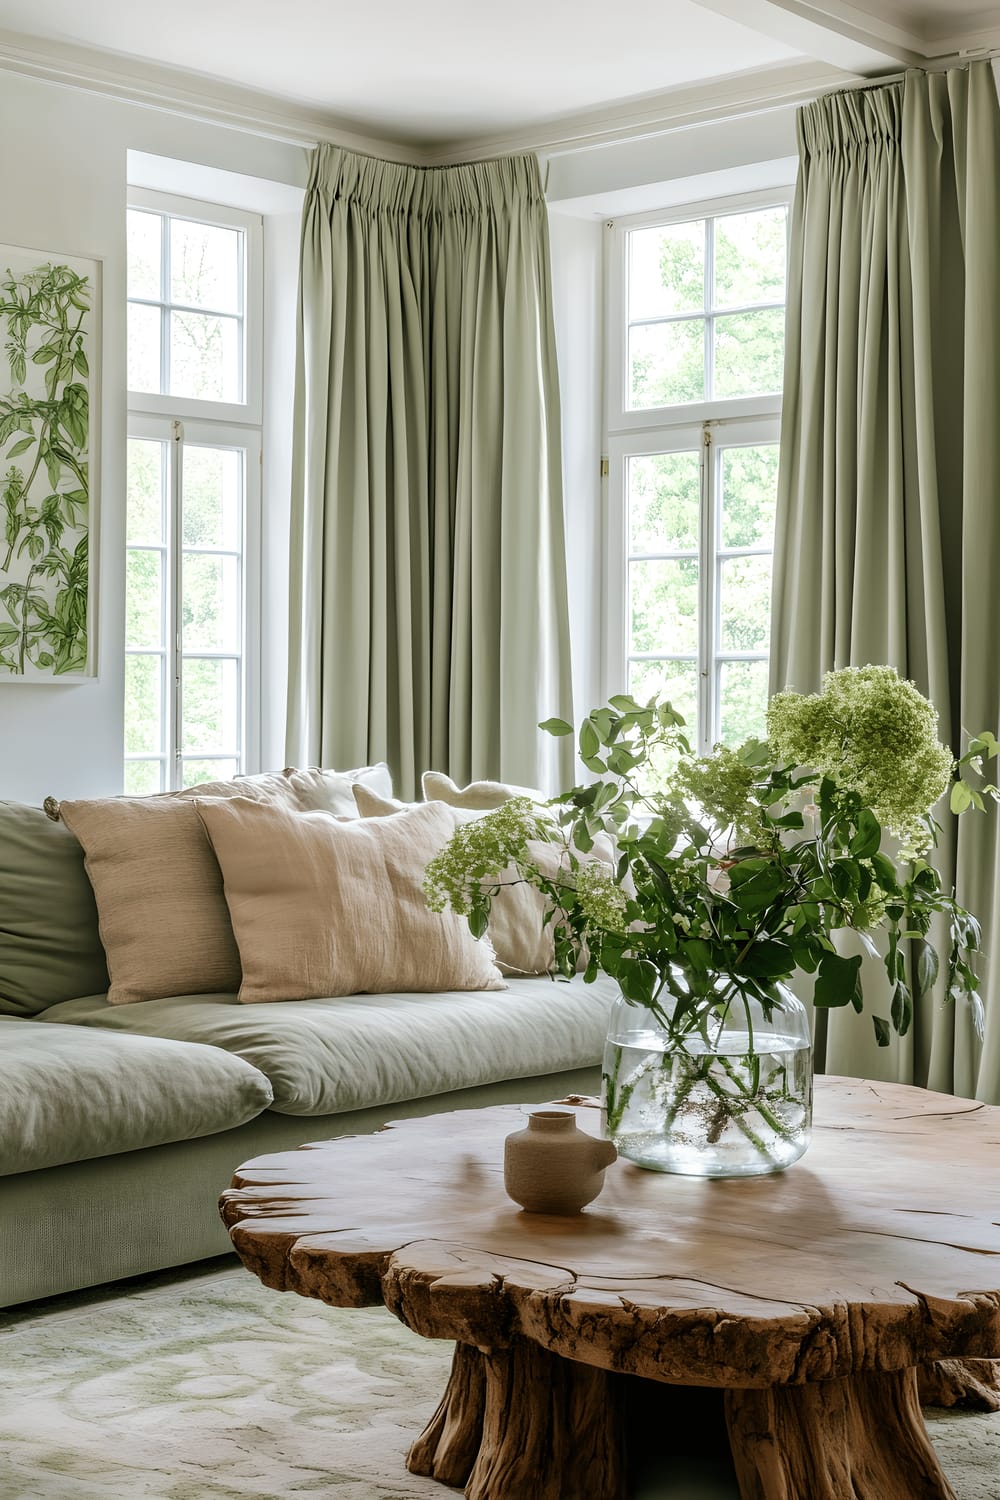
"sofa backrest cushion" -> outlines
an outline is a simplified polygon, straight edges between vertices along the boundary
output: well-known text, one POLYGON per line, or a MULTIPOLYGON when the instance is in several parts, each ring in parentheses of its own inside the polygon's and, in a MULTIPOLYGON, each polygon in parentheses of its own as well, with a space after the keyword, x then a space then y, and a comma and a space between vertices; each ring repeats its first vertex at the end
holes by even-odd
POLYGON ((363 993, 504 989, 489 943, 474 939, 463 917, 430 911, 422 891, 424 867, 459 824, 453 812, 442 804, 423 804, 382 819, 343 819, 323 811, 297 812, 242 798, 194 800, 222 870, 225 891, 242 965, 241 1001, 255 1003, 363 993))
MULTIPOLYGON (((553 972, 555 963, 554 939, 551 926, 545 924, 547 900, 534 885, 520 879, 514 866, 510 865, 497 874, 497 888, 492 897, 487 935, 494 949, 496 962, 502 974, 531 976, 553 972)), ((529 856, 544 875, 553 880, 561 878, 569 883, 573 880, 566 850, 562 844, 530 840, 526 846, 529 856)), ((380 799, 366 788, 355 787, 355 799, 361 818, 388 817, 408 806, 394 799, 380 799)), ((574 856, 582 862, 597 859, 614 866, 615 854, 607 834, 598 833, 591 852, 585 854, 574 846, 574 856)), ((486 811, 450 806, 456 826, 488 816, 486 811)), ((581 971, 587 966, 585 953, 577 964, 581 971)), ((435 805, 426 802, 409 807, 435 805)))
POLYGON ((30 1016, 64 1000, 106 992, 108 984, 107 967, 99 933, 95 902, 79 842, 62 824, 52 821, 41 808, 4 800, 0 805, 0 1014, 30 1016))
MULTIPOLYGON (((284 773, 295 795, 296 806, 303 811, 325 811, 340 817, 355 818, 359 815, 355 804, 354 791, 357 787, 366 788, 382 797, 391 798, 393 794, 392 778, 388 765, 383 761, 373 765, 344 771, 316 768, 286 768, 284 773)), ((217 795, 209 786, 201 790, 201 795, 217 795)))
MULTIPOLYGON (((83 847, 86 869, 96 897, 99 928, 106 954, 110 979, 109 999, 112 1004, 139 1002, 168 995, 237 991, 241 978, 240 959, 223 891, 222 876, 190 794, 61 801, 60 818, 83 847)), ((285 779, 212 785, 240 792, 242 800, 284 798, 294 805, 285 779)))

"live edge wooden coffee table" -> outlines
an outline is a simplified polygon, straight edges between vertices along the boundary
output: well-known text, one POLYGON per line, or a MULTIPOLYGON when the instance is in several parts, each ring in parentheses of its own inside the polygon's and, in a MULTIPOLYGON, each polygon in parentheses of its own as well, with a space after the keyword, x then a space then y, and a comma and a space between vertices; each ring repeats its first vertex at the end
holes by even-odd
MULTIPOLYGON (((349 1308, 383 1303, 418 1334, 457 1342, 451 1376, 439 1408, 407 1457, 408 1467, 483 1500, 622 1500, 627 1493, 624 1410, 632 1376, 661 1383, 662 1417, 653 1436, 669 1449, 671 1386, 721 1388, 734 1463, 743 1500, 955 1500, 927 1436, 918 1398, 918 1369, 930 1385, 993 1371, 977 1362, 1000 1354, 1000 1109, 910 1087, 823 1076, 816 1079, 816 1124, 809 1152, 784 1173, 758 1178, 707 1180, 648 1172, 620 1160, 607 1171, 604 1193, 581 1214, 568 1219, 524 1214, 505 1195, 502 1180, 503 1138, 523 1126, 526 1107, 506 1106, 401 1121, 374 1135, 343 1138, 257 1159, 241 1167, 221 1206, 241 1260, 267 1285, 349 1308)), ((581 1127, 601 1132, 594 1101, 573 1100, 581 1127)))

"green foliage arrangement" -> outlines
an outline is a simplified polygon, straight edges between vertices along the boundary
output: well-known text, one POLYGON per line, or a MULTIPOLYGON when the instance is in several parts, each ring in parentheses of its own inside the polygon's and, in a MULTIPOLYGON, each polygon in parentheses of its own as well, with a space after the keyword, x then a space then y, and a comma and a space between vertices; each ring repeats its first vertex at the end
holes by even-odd
MULTIPOLYGON (((540 806, 521 798, 460 829, 427 868, 424 890, 430 907, 464 913, 476 935, 485 932, 493 895, 510 879, 528 881, 543 893, 554 940, 554 972, 569 978, 584 953, 588 982, 605 972, 617 981, 627 1001, 649 1008, 672 1032, 701 1029, 737 1004, 758 1001, 766 1017, 778 1002, 777 985, 798 972, 813 976, 813 1001, 817 1007, 865 1006, 861 956, 838 952, 834 934, 849 929, 884 966, 891 996, 888 1016, 871 1015, 879 1045, 910 1029, 915 998, 943 978, 947 999, 967 1001, 982 1035, 982 1010, 974 964, 981 940, 979 923, 945 887, 930 857, 939 830, 933 811, 951 788, 951 810, 957 814, 999 798, 996 786, 982 783, 982 761, 1000 753, 992 732, 976 736, 958 762, 937 738, 937 712, 916 688, 887 666, 867 666, 828 673, 818 694, 778 693, 767 710, 768 737, 698 758, 686 737, 683 719, 667 701, 618 695, 586 716, 579 729, 580 760, 595 777, 540 806), (563 843, 562 874, 545 876, 530 857, 529 840, 563 843), (615 864, 583 859, 600 833, 611 837, 615 864), (672 769, 649 790, 649 769, 665 756, 672 769), (947 933, 940 955, 931 933, 947 933)), ((558 736, 574 733, 565 721, 549 720, 541 727, 558 736)))
POLYGON ((0 397, 0 450, 4 467, 0 485, 4 538, 0 560, 0 669, 22 676, 30 665, 57 675, 85 670, 87 662, 88 548, 88 368, 85 325, 90 306, 89 279, 62 265, 46 264, 16 277, 9 268, 0 283, 0 317, 6 324, 5 354, 10 374, 10 389, 0 397), (39 369, 43 372, 44 395, 34 394, 39 369))

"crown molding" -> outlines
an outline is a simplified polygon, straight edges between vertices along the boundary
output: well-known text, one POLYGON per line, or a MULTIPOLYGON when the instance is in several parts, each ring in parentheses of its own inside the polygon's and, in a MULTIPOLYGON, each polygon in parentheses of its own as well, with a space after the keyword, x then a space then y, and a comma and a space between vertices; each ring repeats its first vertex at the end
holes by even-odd
POLYGON ((183 70, 133 59, 122 59, 98 49, 60 43, 0 30, 0 69, 112 99, 258 135, 288 144, 310 147, 324 142, 414 165, 424 164, 421 148, 366 133, 357 123, 323 111, 315 111, 265 93, 206 78, 183 70))
POLYGON ((514 131, 437 144, 417 145, 368 134, 354 121, 298 105, 272 95, 206 79, 182 70, 115 56, 97 49, 53 43, 0 29, 0 70, 112 99, 308 148, 326 142, 371 155, 421 167, 453 165, 514 153, 537 152, 548 157, 693 128, 700 125, 808 102, 820 93, 863 81, 863 75, 809 61, 750 71, 555 118, 514 131))
POLYGON ((864 81, 860 75, 808 62, 762 69, 624 101, 598 110, 577 113, 499 136, 485 136, 424 151, 427 165, 446 165, 531 150, 549 157, 690 129, 709 123, 803 104, 821 93, 864 81))
MULTIPOLYGON (((864 68, 813 60, 749 71, 562 116, 511 131, 431 144, 406 143, 371 134, 355 120, 184 70, 73 44, 63 44, 0 29, 0 70, 308 149, 323 142, 417 167, 453 165, 512 153, 537 152, 549 157, 694 128, 708 123, 806 103, 821 93, 872 80, 873 73, 889 71, 889 58, 904 65, 965 61, 1000 50, 1000 26, 928 40, 902 33, 896 24, 869 18, 864 59, 864 68), (918 56, 904 41, 922 48, 918 56)), ((745 17, 748 4, 804 24, 807 14, 814 28, 857 36, 860 11, 841 0, 697 0, 711 10, 745 17)))

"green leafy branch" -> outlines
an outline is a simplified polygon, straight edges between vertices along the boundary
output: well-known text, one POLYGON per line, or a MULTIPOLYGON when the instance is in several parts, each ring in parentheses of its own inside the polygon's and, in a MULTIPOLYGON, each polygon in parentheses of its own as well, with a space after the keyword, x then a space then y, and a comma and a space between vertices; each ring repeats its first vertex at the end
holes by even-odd
MULTIPOLYGON (((513 812, 489 814, 482 824, 505 815, 512 829, 503 855, 558 908, 557 971, 568 975, 584 953, 588 981, 602 971, 615 979, 627 1001, 650 1009, 674 1040, 719 1024, 735 1004, 749 1014, 754 1000, 768 1019, 780 998, 777 985, 797 974, 811 975, 815 1006, 866 1008, 861 954, 843 955, 835 936, 847 930, 883 965, 889 984, 889 1014, 871 1016, 879 1045, 910 1030, 916 1001, 942 981, 947 1000, 966 999, 981 1036, 983 1016, 975 965, 981 942, 980 924, 944 884, 930 857, 935 837, 934 807, 948 791, 956 814, 998 798, 996 786, 973 787, 964 778, 1000 753, 1000 743, 990 732, 977 735, 957 762, 936 738, 937 716, 925 698, 887 667, 867 667, 828 674, 820 695, 778 694, 768 710, 769 739, 693 756, 680 714, 667 701, 617 695, 585 717, 578 731, 579 758, 594 778, 551 799, 547 807, 569 849, 587 855, 601 833, 610 839, 615 863, 583 878, 582 865, 569 854, 567 891, 548 885, 517 851, 513 812), (943 921, 947 942, 940 956, 930 936, 935 919, 943 921), (882 848, 886 835, 896 842, 892 856, 882 848)), ((434 862, 432 885, 439 898, 475 886, 476 925, 483 930, 489 915, 488 866, 465 861, 460 833, 434 862)), ((572 725, 554 718, 540 727, 557 736, 573 735, 572 725)), ((489 834, 477 834, 485 851, 489 834)))
POLYGON ((57 674, 85 669, 87 652, 88 537, 73 536, 86 526, 89 506, 88 435, 89 427, 88 364, 85 346, 85 321, 90 305, 88 278, 65 266, 45 265, 16 277, 9 269, 1 282, 0 316, 8 329, 5 349, 12 385, 11 395, 0 400, 0 449, 7 466, 0 487, 0 521, 5 549, 0 560, 0 575, 10 575, 14 564, 26 559, 29 565, 25 578, 12 577, 0 590, 0 601, 7 618, 0 617, 0 666, 21 675, 30 664, 57 674), (30 367, 43 370, 44 397, 39 399, 24 389, 30 367), (39 494, 37 481, 41 475, 46 482, 39 494))

